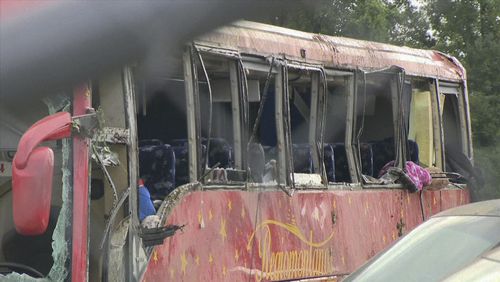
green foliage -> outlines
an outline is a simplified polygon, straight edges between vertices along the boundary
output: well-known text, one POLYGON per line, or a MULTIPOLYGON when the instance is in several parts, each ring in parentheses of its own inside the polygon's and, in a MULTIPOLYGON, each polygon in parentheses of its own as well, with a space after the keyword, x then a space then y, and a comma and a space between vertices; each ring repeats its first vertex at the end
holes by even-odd
POLYGON ((499 114, 500 108, 500 95, 485 95, 481 93, 475 93, 477 94, 470 97, 471 105, 471 112, 474 138, 476 147, 483 147, 498 146, 498 140, 500 140, 500 118, 499 114))
POLYGON ((499 146, 492 146, 490 147, 477 147, 475 151, 475 161, 476 165, 481 168, 483 176, 485 181, 485 185, 478 191, 474 191, 475 199, 482 200, 500 198, 500 190, 498 185, 500 178, 500 171, 498 168, 498 162, 500 159, 500 150, 499 146))
POLYGON ((495 95, 500 94, 500 80, 497 78, 500 71, 500 64, 498 64, 500 57, 500 1, 496 0, 457 1, 445 0, 436 0, 428 2, 427 10, 431 20, 431 27, 435 31, 434 36, 438 39, 435 48, 442 51, 449 53, 459 58, 464 64, 468 71, 469 86, 473 92, 479 92, 483 95, 495 95))
POLYGON ((362 0, 358 1, 336 0, 318 0, 312 5, 308 2, 291 13, 284 9, 280 16, 270 20, 269 23, 277 25, 310 32, 341 36, 373 41, 418 47, 429 47, 433 46, 433 40, 427 32, 429 24, 422 10, 413 5, 412 1, 398 0, 394 1, 386 0, 362 0))
POLYGON ((481 192, 481 197, 500 197, 500 140, 500 0, 362 0, 358 1, 336 0, 321 0, 312 5, 308 2, 294 12, 290 13, 284 9, 281 16, 268 21, 273 24, 311 32, 362 39, 418 48, 430 48, 439 50, 457 57, 463 64, 467 70, 471 107, 472 125, 476 162, 484 171, 486 182, 485 192, 481 192))
POLYGON ((483 199, 495 197, 500 197, 500 171, 497 167, 500 163, 500 78, 500 0, 471 0, 465 1, 435 0, 428 1, 426 10, 430 17, 431 27, 435 31, 434 35, 437 39, 435 48, 451 54, 459 58, 467 70, 471 107, 472 125, 476 164, 483 170, 486 183, 484 189, 479 192, 478 199, 483 199))

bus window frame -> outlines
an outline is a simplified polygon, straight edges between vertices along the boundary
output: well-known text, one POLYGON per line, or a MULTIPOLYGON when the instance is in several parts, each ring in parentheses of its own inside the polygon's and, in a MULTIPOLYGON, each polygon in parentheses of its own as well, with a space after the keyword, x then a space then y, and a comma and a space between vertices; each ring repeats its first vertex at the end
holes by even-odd
POLYGON ((192 45, 188 45, 183 55, 183 67, 186 97, 186 108, 188 128, 188 137, 189 171, 190 183, 198 182, 206 169, 202 167, 203 163, 199 160, 202 153, 201 135, 201 121, 200 94, 198 88, 198 63, 195 55, 197 51, 201 57, 206 54, 219 58, 223 61, 227 62, 229 68, 228 73, 228 78, 230 85, 231 105, 233 136, 234 169, 242 171, 246 171, 246 134, 244 128, 246 128, 248 121, 243 120, 246 114, 246 109, 239 106, 248 103, 245 99, 246 87, 246 74, 240 67, 241 61, 241 57, 237 51, 226 49, 209 47, 194 42, 192 45))
MULTIPOLYGON (((323 152, 319 149, 324 143, 323 139, 326 114, 325 109, 327 96, 324 88, 327 87, 327 79, 321 65, 305 65, 295 62, 289 61, 286 66, 286 71, 293 70, 302 70, 310 72, 311 102, 309 109, 309 120, 308 143, 311 147, 313 162, 313 167, 314 171, 310 175, 319 175, 324 185, 328 184, 323 163, 323 152)), ((293 156, 288 156, 288 160, 291 162, 291 168, 294 168, 294 161, 293 156)), ((289 181, 294 181, 293 185, 302 184, 293 178, 289 181)), ((292 173, 295 175, 300 174, 293 171, 287 171, 287 175, 292 173)), ((289 128, 288 136, 292 136, 291 127, 289 128)), ((290 137, 289 143, 293 146, 293 142, 290 137)), ((289 97, 290 93, 287 93, 286 97, 289 97)), ((293 154, 292 150, 290 153, 293 154)))
MULTIPOLYGON (((472 152, 470 128, 469 117, 469 110, 467 98, 465 91, 464 83, 451 82, 440 80, 436 80, 436 84, 437 88, 436 92, 436 96, 440 104, 439 94, 448 95, 455 95, 457 99, 458 105, 457 104, 458 117, 457 124, 460 130, 460 136, 462 148, 461 147, 462 153, 470 159, 472 159, 472 152)), ((443 160, 441 169, 446 170, 446 165, 444 161, 446 154, 445 147, 444 125, 442 115, 445 108, 441 105, 438 106, 440 121, 439 125, 441 129, 442 158, 443 160)))
POLYGON ((444 170, 444 145, 443 138, 444 134, 442 125, 441 106, 441 102, 439 96, 439 84, 437 79, 431 79, 429 83, 429 87, 431 94, 431 101, 433 120, 433 137, 435 156, 434 164, 439 170, 444 170))
MULTIPOLYGON (((430 94, 430 103, 432 118, 432 136, 434 159, 430 166, 442 170, 443 157, 442 153, 443 149, 442 135, 443 136, 441 125, 441 116, 439 112, 440 106, 440 101, 438 95, 437 87, 437 83, 435 79, 431 79, 426 77, 412 76, 407 76, 407 80, 411 87, 411 95, 410 103, 412 103, 415 88, 416 89, 424 90, 415 86, 415 83, 427 83, 430 94)), ((410 107, 410 111, 407 118, 409 119, 411 112, 411 105, 410 107)), ((409 140, 408 136, 406 140, 409 140)))
POLYGON ((287 150, 287 141, 285 135, 286 130, 284 120, 284 112, 283 104, 286 98, 287 100, 289 95, 284 96, 286 90, 284 81, 287 76, 287 68, 284 66, 279 66, 277 72, 275 79, 275 118, 277 134, 277 143, 276 145, 278 157, 277 163, 278 169, 277 181, 279 186, 283 185, 286 187, 290 186, 291 182, 289 171, 290 171, 287 154, 286 152, 287 150))
POLYGON ((186 100, 186 106, 188 134, 188 163, 189 179, 191 183, 198 181, 198 176, 201 174, 198 162, 198 155, 201 155, 201 148, 196 141, 200 139, 200 132, 198 118, 200 117, 195 113, 199 112, 199 103, 195 88, 195 81, 197 81, 195 75, 196 71, 193 70, 194 63, 192 53, 193 53, 192 46, 188 46, 183 53, 183 69, 186 100))
MULTIPOLYGON (((100 96, 99 101, 101 105, 106 105, 103 112, 109 115, 123 115, 123 119, 116 120, 109 124, 110 120, 106 118, 107 126, 114 126, 127 130, 128 137, 126 142, 112 144, 124 146, 124 150, 120 150, 121 163, 127 163, 125 170, 117 170, 121 173, 127 175, 127 185, 116 185, 120 188, 118 196, 119 200, 115 205, 111 207, 109 220, 107 218, 106 225, 101 243, 104 248, 102 252, 102 262, 100 274, 102 279, 106 279, 109 274, 109 264, 112 258, 109 256, 111 239, 114 229, 112 228, 117 221, 122 220, 126 217, 130 217, 125 247, 123 249, 125 265, 123 267, 125 272, 124 277, 130 281, 134 281, 138 279, 141 271, 147 261, 146 251, 139 236, 139 231, 141 228, 141 223, 138 216, 138 198, 136 186, 139 170, 138 149, 137 114, 136 101, 135 82, 133 66, 125 66, 111 76, 102 79, 107 83, 98 82, 100 95, 104 95, 110 96, 105 100, 100 96), (118 96, 123 99, 121 102, 114 100, 118 96), (105 108, 112 104, 113 108, 105 108), (119 211, 128 211, 124 214, 119 211), (128 206, 123 204, 127 202, 128 206)), ((123 178, 115 176, 116 171, 111 173, 111 178, 115 181, 123 178)), ((109 210, 105 207, 105 211, 109 210)))
POLYGON ((263 73, 267 73, 270 71, 274 75, 275 111, 275 120, 277 144, 276 145, 277 157, 276 161, 277 169, 277 176, 276 180, 278 186, 283 186, 288 187, 291 183, 287 176, 288 169, 286 165, 287 161, 287 155, 284 150, 285 138, 285 130, 283 120, 283 94, 284 88, 282 83, 283 81, 283 76, 285 70, 279 63, 275 63, 271 66, 271 61, 264 57, 260 58, 253 56, 248 56, 242 55, 242 66, 245 70, 249 70, 263 73))
MULTIPOLYGON (((138 179, 139 169, 138 135, 137 126, 136 97, 134 82, 134 73, 132 67, 128 66, 122 69, 122 76, 124 97, 125 125, 129 130, 129 144, 127 144, 129 185, 131 186, 129 194, 129 203, 128 207, 131 221, 128 231, 126 262, 129 265, 124 267, 125 271, 124 277, 131 281, 138 279, 138 274, 140 273, 142 265, 137 262, 146 259, 145 249, 139 236, 139 232, 141 223, 139 219, 138 202, 138 190, 134 189, 138 179)), ((106 261, 103 265, 103 273, 109 273, 107 269, 109 261, 106 261)), ((105 250, 109 254, 110 250, 105 250)))
POLYGON ((244 116, 248 116, 247 111, 248 103, 245 98, 246 97, 245 93, 248 93, 248 87, 246 83, 246 73, 242 70, 244 67, 241 55, 237 50, 221 48, 215 48, 211 46, 204 45, 203 43, 197 42, 192 44, 192 46, 200 55, 207 54, 227 60, 229 68, 229 78, 231 93, 231 104, 233 120, 233 134, 234 168, 238 170, 246 170, 246 142, 248 138, 245 129, 248 125, 248 121, 244 121, 244 116), (233 117, 239 117, 236 119, 233 117), (241 105, 245 107, 240 107, 241 105))
POLYGON ((358 174, 358 170, 355 153, 356 149, 355 145, 353 141, 355 138, 355 127, 356 113, 355 109, 356 97, 356 78, 357 80, 356 72, 346 72, 348 73, 343 75, 347 86, 346 101, 347 106, 346 117, 346 121, 345 144, 347 160, 350 174, 351 178, 351 183, 360 183, 360 179, 358 174))
MULTIPOLYGON (((353 143, 354 137, 354 132, 353 127, 355 116, 354 108, 355 102, 355 72, 353 71, 342 70, 325 68, 324 70, 326 82, 337 79, 343 78, 346 86, 346 103, 347 111, 346 109, 345 130, 344 142, 349 172, 351 179, 351 183, 359 183, 354 152, 355 148, 353 143)), ((326 171, 324 171, 325 175, 325 183, 336 185, 343 183, 341 182, 328 182, 326 175, 326 171)), ((325 110, 323 114, 324 122, 325 126, 328 126, 327 114, 325 110)), ((327 92, 323 103, 327 104, 328 94, 327 92)), ((325 87, 329 87, 327 83, 325 87)))
MULTIPOLYGON (((276 178, 277 186, 284 188, 294 186, 291 177, 289 165, 291 160, 286 152, 287 150, 285 147, 287 143, 291 144, 291 140, 287 142, 285 135, 286 130, 284 120, 284 104, 286 95, 287 87, 284 87, 284 80, 287 76, 287 69, 285 60, 276 58, 276 60, 271 67, 271 60, 263 57, 248 56, 242 55, 242 65, 244 69, 265 73, 269 72, 269 68, 271 68, 271 72, 274 76, 275 110, 274 114, 275 118, 276 134, 277 143, 276 145, 277 157, 276 161, 277 171, 277 176, 276 178)), ((287 189, 283 190, 290 195, 292 192, 287 189)))
MULTIPOLYGON (((344 142, 345 142, 346 153, 349 170, 351 177, 351 183, 353 184, 360 183, 362 178, 358 174, 361 169, 362 168, 357 166, 355 152, 356 148, 353 141, 355 138, 355 133, 354 126, 356 118, 355 104, 357 99, 356 90, 356 72, 352 71, 333 69, 325 68, 324 71, 327 81, 333 77, 343 77, 345 81, 347 93, 346 94, 346 104, 347 108, 346 115, 346 129, 344 142)), ((326 117, 326 112, 318 115, 318 120, 320 115, 324 118, 326 117)), ((333 182, 327 184, 337 184, 339 183, 334 182, 333 182)), ((318 88, 322 88, 321 84, 318 88)), ((326 96, 324 102, 326 104, 326 96)), ((313 122, 311 118, 311 123, 313 122)))
MULTIPOLYGON (((381 74, 389 76, 390 84, 392 115, 393 130, 394 136, 394 151, 396 158, 395 163, 398 168, 403 169, 406 161, 406 134, 404 134, 404 120, 402 114, 402 109, 399 108, 403 93, 403 87, 397 83, 405 83, 405 74, 404 69, 397 67, 392 67, 381 70, 365 71, 359 69, 355 71, 354 80, 354 97, 352 106, 354 107, 353 113, 352 136, 352 143, 356 173, 360 184, 365 189, 383 187, 388 186, 367 182, 362 173, 361 156, 359 152, 359 144, 357 144, 357 134, 359 130, 357 127, 358 122, 357 111, 357 103, 362 94, 358 92, 360 76, 365 75, 365 81, 367 74, 381 74)), ((388 185, 391 186, 402 187, 401 183, 394 185, 388 185)), ((374 179, 379 177, 374 175, 374 179)))
POLYGON ((466 151, 466 154, 473 164, 474 157, 472 137, 471 120, 470 113, 469 98, 466 81, 464 80, 459 83, 462 97, 459 101, 459 106, 461 102, 462 103, 460 111, 464 115, 463 122, 463 126, 466 130, 462 132, 465 134, 464 143, 464 151, 466 151))

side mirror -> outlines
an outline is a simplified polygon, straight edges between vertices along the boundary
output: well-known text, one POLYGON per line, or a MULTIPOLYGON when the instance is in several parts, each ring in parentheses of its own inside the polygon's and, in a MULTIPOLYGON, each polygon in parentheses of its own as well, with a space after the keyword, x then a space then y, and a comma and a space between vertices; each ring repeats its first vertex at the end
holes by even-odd
POLYGON ((54 162, 54 154, 51 148, 47 147, 36 147, 41 143, 45 141, 67 138, 71 136, 71 117, 69 113, 65 112, 61 112, 44 118, 36 123, 27 130, 21 139, 15 156, 13 161, 12 174, 13 214, 14 221, 17 232, 23 235, 38 235, 42 234, 46 231, 49 219, 52 193, 52 185, 54 162))

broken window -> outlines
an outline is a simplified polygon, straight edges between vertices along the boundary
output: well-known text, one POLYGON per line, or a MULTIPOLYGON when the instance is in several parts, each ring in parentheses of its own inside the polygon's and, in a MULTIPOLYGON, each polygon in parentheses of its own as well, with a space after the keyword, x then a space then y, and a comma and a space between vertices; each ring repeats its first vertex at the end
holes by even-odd
POLYGON ((469 175, 464 170, 463 172, 464 166, 469 167, 470 165, 468 147, 466 135, 465 119, 465 115, 460 86, 455 84, 440 82, 439 85, 439 96, 441 109, 440 110, 442 123, 443 139, 445 150, 445 160, 444 165, 445 171, 452 172, 457 172, 463 175, 469 175))
POLYGON ((245 181, 245 154, 243 145, 246 138, 246 127, 248 123, 247 96, 247 90, 254 86, 253 81, 247 82, 238 59, 237 60, 196 50, 196 71, 199 108, 198 116, 200 127, 201 154, 199 158, 202 164, 202 175, 206 176, 206 183, 211 182, 245 181))
POLYGON ((69 272, 67 268, 67 262, 70 252, 68 245, 69 238, 66 229, 70 224, 71 216, 70 182, 71 174, 69 161, 70 155, 70 139, 59 141, 45 142, 43 146, 48 146, 54 151, 54 169, 51 207, 47 229, 43 234, 35 236, 25 236, 18 233, 14 226, 12 208, 11 166, 6 165, 12 162, 17 145, 21 136, 30 126, 41 118, 53 113, 69 109, 69 98, 65 96, 56 96, 43 102, 26 102, 8 105, 4 104, 0 105, 0 254, 0 280, 4 277, 8 279, 28 281, 35 280, 19 275, 23 273, 36 278, 45 277, 54 281, 62 281, 66 279, 69 272))
POLYGON ((288 68, 288 72, 289 116, 291 134, 293 166, 293 173, 312 174, 319 170, 318 166, 315 167, 313 159, 316 152, 316 146, 315 133, 310 131, 315 127, 314 121, 310 117, 316 118, 316 114, 312 111, 311 104, 317 104, 317 92, 312 94, 312 71, 288 68), (316 99, 316 101, 311 100, 316 99))
POLYGON ((344 75, 336 75, 334 76, 328 76, 328 90, 326 116, 326 120, 324 138, 324 162, 327 178, 329 182, 352 182, 348 154, 350 144, 346 143, 347 118, 348 112, 348 96, 351 88, 352 76, 344 75))
POLYGON ((409 115, 408 138, 406 146, 407 155, 406 159, 412 161, 425 167, 438 167, 438 162, 436 156, 437 149, 441 144, 435 144, 435 127, 434 125, 435 97, 431 91, 429 82, 424 80, 414 80, 410 86, 409 84, 410 89, 404 94, 411 98, 409 115))
POLYGON ((402 115, 402 102, 400 102, 400 94, 402 83, 399 69, 395 68, 385 70, 367 73, 363 72, 357 74, 357 87, 355 101, 355 121, 353 141, 355 149, 355 160, 360 168, 359 175, 363 179, 369 183, 371 177, 378 178, 384 166, 394 160, 396 166, 401 166, 402 159, 401 144, 403 121, 399 119, 402 115))
POLYGON ((287 170, 290 174, 292 183, 296 184, 317 185, 325 184, 327 181, 324 171, 323 158, 324 160, 324 145, 323 141, 324 127, 324 115, 327 84, 324 72, 320 67, 304 66, 299 64, 289 63, 283 69, 283 112, 285 149, 287 157, 287 170))
POLYGON ((276 116, 276 76, 276 70, 264 62, 260 64, 244 64, 249 84, 249 124, 248 133, 249 139, 247 149, 247 163, 249 171, 248 181, 258 183, 262 182, 267 183, 275 182, 278 178, 278 159, 277 141, 278 143, 276 116))
POLYGON ((136 70, 135 88, 136 92, 136 102, 139 161, 139 178, 143 180, 153 200, 160 202, 176 187, 189 182, 187 123, 187 110, 185 89, 180 60, 172 60, 173 71, 166 77, 143 76, 140 68, 136 70))
POLYGON ((198 60, 197 71, 200 109, 201 141, 204 153, 202 159, 208 155, 208 163, 205 164, 210 168, 235 168, 235 147, 234 122, 240 120, 238 116, 233 115, 233 91, 236 91, 235 104, 239 107, 238 100, 238 88, 232 89, 230 77, 230 64, 234 68, 234 62, 229 60, 216 57, 205 54, 200 54, 200 60, 203 60, 203 66, 198 60))

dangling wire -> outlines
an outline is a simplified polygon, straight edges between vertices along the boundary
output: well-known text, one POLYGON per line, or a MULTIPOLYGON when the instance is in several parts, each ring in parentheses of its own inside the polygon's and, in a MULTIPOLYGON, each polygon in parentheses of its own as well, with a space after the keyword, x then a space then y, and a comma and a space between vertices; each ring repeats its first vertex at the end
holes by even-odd
POLYGON ((241 164, 247 173, 247 177, 249 175, 248 170, 247 160, 248 156, 247 157, 248 149, 248 143, 249 119, 249 108, 248 87, 248 83, 246 74, 242 59, 241 60, 241 56, 238 60, 239 76, 239 87, 241 95, 241 98, 239 102, 240 109, 242 109, 242 113, 240 112, 241 121, 240 119, 241 137, 240 135, 242 145, 247 141, 246 151, 242 148, 241 156, 242 156, 241 164))
POLYGON ((249 113, 248 107, 249 103, 248 92, 248 82, 243 63, 241 58, 239 58, 238 61, 239 71, 241 75, 241 84, 242 101, 240 101, 241 107, 243 110, 242 118, 243 120, 243 125, 245 125, 245 131, 244 129, 245 135, 248 129, 249 113))
POLYGON ((205 170, 208 168, 209 164, 210 141, 211 137, 212 125, 212 113, 213 101, 212 90, 209 77, 202 57, 200 52, 199 51, 195 46, 196 53, 202 67, 207 84, 209 97, 209 115, 208 124, 207 141, 205 159, 205 166, 203 167, 203 171, 202 175, 205 175, 205 170))
MULTIPOLYGON (((403 99, 402 95, 404 83, 404 72, 402 73, 400 72, 397 77, 398 78, 397 83, 397 91, 396 96, 398 100, 398 115, 402 118, 398 118, 396 125, 397 130, 395 133, 396 145, 402 144, 405 135, 404 120, 403 99)), ((405 168, 404 160, 405 152, 405 145, 401 148, 396 148, 395 161, 395 166, 405 168), (401 165, 399 162, 400 156, 403 162, 401 165), (403 152, 403 156, 399 155, 403 152)))

